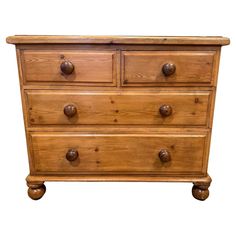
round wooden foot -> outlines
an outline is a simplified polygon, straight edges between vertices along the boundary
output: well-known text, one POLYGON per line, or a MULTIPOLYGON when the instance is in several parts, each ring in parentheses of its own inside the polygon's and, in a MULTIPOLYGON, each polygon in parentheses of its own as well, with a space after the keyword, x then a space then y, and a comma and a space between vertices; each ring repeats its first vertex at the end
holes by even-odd
POLYGON ((195 199, 203 201, 207 199, 209 195, 209 190, 207 189, 202 189, 194 185, 192 189, 192 194, 195 199))
POLYGON ((206 200, 209 196, 209 191, 208 189, 211 183, 211 180, 209 176, 209 181, 205 182, 195 182, 193 187, 192 190, 192 194, 195 199, 202 201, 206 200))
POLYGON ((32 183, 27 183, 28 187, 29 187, 28 190, 28 195, 31 199, 35 200, 39 200, 44 195, 46 191, 46 186, 42 183, 36 183, 38 184, 32 183))

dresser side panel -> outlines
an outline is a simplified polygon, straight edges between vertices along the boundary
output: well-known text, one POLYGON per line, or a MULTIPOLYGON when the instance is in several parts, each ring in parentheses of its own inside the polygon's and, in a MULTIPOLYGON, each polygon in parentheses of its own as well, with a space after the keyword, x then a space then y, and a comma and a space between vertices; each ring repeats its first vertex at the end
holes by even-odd
POLYGON ((28 124, 28 117, 27 113, 28 111, 26 101, 26 97, 24 93, 23 80, 24 82, 22 63, 22 53, 21 49, 18 48, 18 46, 16 46, 16 52, 18 68, 19 78, 20 84, 21 100, 23 113, 24 125, 25 132, 26 138, 27 149, 28 157, 30 171, 30 173, 33 168, 32 158, 31 157, 32 152, 30 143, 30 136, 27 130, 28 124))

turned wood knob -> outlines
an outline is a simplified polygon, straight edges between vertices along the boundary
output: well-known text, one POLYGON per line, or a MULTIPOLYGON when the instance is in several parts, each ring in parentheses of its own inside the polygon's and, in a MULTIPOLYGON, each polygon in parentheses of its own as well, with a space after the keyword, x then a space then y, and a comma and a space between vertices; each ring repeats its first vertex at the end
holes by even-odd
POLYGON ((175 64, 171 63, 167 63, 163 65, 162 70, 162 71, 165 76, 169 76, 175 73, 176 69, 176 68, 175 64))
POLYGON ((164 117, 170 116, 172 113, 172 107, 169 105, 162 105, 159 109, 160 114, 164 117))
POLYGON ((159 156, 160 160, 163 162, 169 162, 171 160, 171 156, 168 150, 164 149, 162 149, 161 151, 160 149, 159 156))
POLYGON ((64 74, 69 75, 73 73, 74 69, 74 65, 69 61, 65 61, 61 63, 60 68, 61 70, 64 74))
POLYGON ((75 149, 69 149, 66 154, 66 159, 69 161, 75 161, 79 156, 79 154, 77 150, 75 149))
POLYGON ((64 109, 64 114, 68 117, 70 118, 76 115, 77 113, 77 108, 73 105, 70 104, 70 105, 65 106, 64 109))

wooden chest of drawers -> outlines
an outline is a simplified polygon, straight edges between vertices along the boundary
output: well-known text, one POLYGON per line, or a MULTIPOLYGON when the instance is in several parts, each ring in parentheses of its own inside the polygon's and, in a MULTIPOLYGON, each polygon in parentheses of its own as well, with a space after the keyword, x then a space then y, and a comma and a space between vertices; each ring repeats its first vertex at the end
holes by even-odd
POLYGON ((213 114, 221 46, 229 44, 229 39, 221 37, 133 37, 111 36, 12 36, 7 38, 7 42, 16 45, 23 108, 29 159, 30 173, 26 180, 29 188, 28 193, 31 198, 36 200, 42 197, 46 189, 44 181, 161 181, 194 182, 192 192, 194 197, 200 200, 204 200, 208 197, 211 180, 207 172, 213 114))

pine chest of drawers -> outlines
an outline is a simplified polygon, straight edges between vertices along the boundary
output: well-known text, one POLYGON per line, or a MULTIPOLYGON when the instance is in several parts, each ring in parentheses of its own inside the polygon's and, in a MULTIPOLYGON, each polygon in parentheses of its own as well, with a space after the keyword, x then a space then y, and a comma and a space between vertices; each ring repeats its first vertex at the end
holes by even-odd
POLYGON ((161 181, 194 182, 192 192, 194 197, 200 200, 204 200, 208 197, 211 180, 207 172, 213 114, 221 46, 229 44, 229 39, 221 37, 133 37, 111 36, 12 36, 7 38, 7 42, 16 45, 23 108, 29 159, 30 173, 27 178, 28 194, 32 199, 40 199, 44 194, 46 189, 44 181, 161 181))

